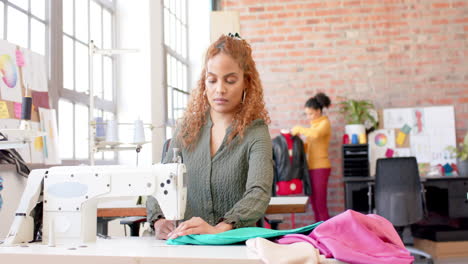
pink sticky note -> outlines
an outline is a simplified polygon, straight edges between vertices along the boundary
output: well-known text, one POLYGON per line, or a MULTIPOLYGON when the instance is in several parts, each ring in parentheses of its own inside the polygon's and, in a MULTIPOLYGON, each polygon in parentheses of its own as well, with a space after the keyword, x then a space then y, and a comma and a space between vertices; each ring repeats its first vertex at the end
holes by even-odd
POLYGON ((15 102, 14 105, 14 112, 15 116, 17 119, 21 119, 22 105, 23 104, 19 103, 15 102))
POLYGON ((44 92, 32 91, 32 97, 33 105, 43 108, 50 109, 49 100, 49 96, 48 92, 44 92))
POLYGON ((391 149, 387 149, 385 155, 387 158, 392 158, 394 154, 394 150, 391 149))

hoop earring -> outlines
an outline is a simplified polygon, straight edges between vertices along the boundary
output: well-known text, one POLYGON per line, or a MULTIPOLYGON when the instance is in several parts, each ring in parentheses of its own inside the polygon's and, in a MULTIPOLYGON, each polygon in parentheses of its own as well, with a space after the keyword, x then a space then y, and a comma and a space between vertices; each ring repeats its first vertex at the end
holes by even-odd
POLYGON ((246 94, 245 90, 243 93, 242 103, 244 103, 246 94))

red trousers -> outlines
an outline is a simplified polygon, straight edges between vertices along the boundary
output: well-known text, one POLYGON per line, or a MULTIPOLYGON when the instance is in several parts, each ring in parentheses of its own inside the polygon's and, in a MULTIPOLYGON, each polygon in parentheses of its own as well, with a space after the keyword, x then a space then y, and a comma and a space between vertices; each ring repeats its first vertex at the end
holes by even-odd
POLYGON ((317 169, 309 170, 309 173, 312 190, 312 195, 309 197, 311 202, 313 211, 314 211, 315 221, 324 221, 330 218, 329 215, 327 205, 327 186, 329 177, 331 172, 331 168, 321 168, 317 169))

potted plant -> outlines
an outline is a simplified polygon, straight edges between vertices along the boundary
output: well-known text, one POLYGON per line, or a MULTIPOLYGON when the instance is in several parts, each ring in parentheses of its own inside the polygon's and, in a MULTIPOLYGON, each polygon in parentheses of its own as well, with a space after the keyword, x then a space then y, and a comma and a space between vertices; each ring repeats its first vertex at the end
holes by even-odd
POLYGON ((457 165, 460 176, 468 176, 468 132, 467 132, 464 138, 463 142, 460 143, 458 147, 449 146, 447 149, 453 154, 456 156, 457 160, 457 165))
POLYGON ((345 133, 351 138, 352 135, 355 134, 359 137, 359 135, 364 134, 368 131, 372 130, 377 126, 378 122, 377 112, 375 111, 373 103, 368 100, 360 100, 348 99, 339 103, 340 111, 344 116, 346 124, 345 129, 345 133))

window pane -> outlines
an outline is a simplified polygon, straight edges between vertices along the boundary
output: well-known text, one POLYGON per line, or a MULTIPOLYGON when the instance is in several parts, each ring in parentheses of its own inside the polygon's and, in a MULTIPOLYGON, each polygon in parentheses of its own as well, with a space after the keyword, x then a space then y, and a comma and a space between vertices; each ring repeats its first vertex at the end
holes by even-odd
POLYGON ((35 19, 31 19, 31 49, 36 52, 42 55, 45 55, 45 25, 41 22, 35 19))
POLYGON ((28 0, 9 0, 9 2, 25 10, 28 10, 28 0))
POLYGON ((107 56, 103 56, 103 77, 104 95, 104 99, 107 100, 113 100, 113 63, 111 58, 107 56))
POLYGON ((64 35, 63 40, 63 75, 64 73, 63 84, 64 88, 71 90, 74 90, 74 73, 73 46, 73 40, 70 38, 64 35))
POLYGON ((175 49, 178 54, 182 54, 181 49, 181 25, 179 21, 177 19, 176 23, 175 40, 175 49))
POLYGON ((21 12, 14 8, 9 7, 7 11, 8 11, 7 18, 8 16, 7 29, 7 38, 11 43, 19 45, 23 47, 28 48, 28 20, 27 15, 21 12))
POLYGON ((63 32, 64 32, 70 35, 73 35, 73 0, 63 0, 63 32))
POLYGON ((174 15, 171 15, 171 19, 170 24, 171 22, 170 30, 172 31, 171 38, 170 47, 174 50, 176 51, 176 44, 177 38, 176 40, 177 32, 176 26, 177 22, 176 19, 174 15))
POLYGON ((185 58, 187 58, 187 31, 185 26, 183 27, 182 36, 182 56, 185 58))
POLYGON ((171 62, 171 57, 172 56, 168 55, 166 57, 166 79, 167 79, 166 81, 169 86, 173 86, 172 82, 171 73, 171 66, 172 60, 171 62))
POLYGON ((171 61, 172 59, 171 66, 171 70, 170 68, 171 74, 173 76, 171 76, 173 83, 172 81, 172 86, 178 88, 177 70, 177 60, 171 56, 171 61))
POLYGON ((112 42, 112 17, 110 12, 104 9, 103 12, 103 47, 107 49, 111 49, 113 47, 112 42))
POLYGON ((45 4, 46 6, 45 0, 31 0, 31 10, 32 14, 43 20, 45 20, 45 4))
POLYGON ((182 67, 182 85, 181 89, 188 92, 189 90, 187 86, 187 78, 188 80, 187 71, 187 67, 188 66, 184 65, 182 67))
POLYGON ((180 0, 182 1, 181 10, 181 17, 183 24, 186 24, 186 9, 187 1, 185 0, 180 0))
POLYGON ((170 36, 170 32, 169 27, 170 26, 169 21, 169 14, 168 9, 164 8, 164 41, 165 45, 169 45, 170 36))
POLYGON ((88 46, 82 44, 77 42, 75 42, 76 53, 75 57, 76 61, 75 66, 76 67, 75 76, 76 91, 81 92, 85 92, 89 90, 89 81, 88 77, 89 73, 88 54, 88 46))
MULTIPOLYGON (((109 160, 113 160, 115 157, 115 152, 107 151, 105 151, 104 154, 104 159, 109 160)), ((114 114, 111 112, 104 112, 104 119, 105 121, 110 120, 114 120, 115 118, 114 114)))
POLYGON ((104 154, 104 159, 107 160, 114 160, 115 158, 115 152, 109 151, 105 151, 104 154))
POLYGON ((4 6, 3 2, 0 2, 0 38, 4 39, 4 6))
POLYGON ((75 36, 80 40, 87 43, 88 41, 88 0, 78 0, 76 1, 75 2, 75 36))
POLYGON ((171 120, 173 119, 173 101, 172 94, 173 96, 173 91, 172 87, 168 86, 167 89, 167 96, 168 114, 168 119, 171 120))
POLYGON ((101 55, 97 55, 93 56, 93 85, 94 95, 100 97, 98 98, 103 98, 103 92, 102 73, 103 73, 102 68, 102 61, 103 59, 101 55))
POLYGON ((89 127, 88 118, 88 107, 80 104, 76 104, 75 107, 75 148, 76 146, 75 155, 76 159, 84 159, 88 158, 88 125, 89 127))
POLYGON ((102 46, 102 11, 101 13, 102 8, 96 2, 92 1, 90 3, 90 22, 91 40, 93 40, 96 46, 101 48, 102 46))
POLYGON ((59 144, 60 156, 63 159, 73 159, 73 130, 74 132, 73 125, 73 106, 70 102, 63 100, 59 100, 58 105, 58 120, 59 134, 59 138, 60 146, 59 144))
POLYGON ((115 118, 114 113, 110 112, 106 112, 108 111, 104 112, 104 117, 103 115, 104 120, 114 120, 115 118))

